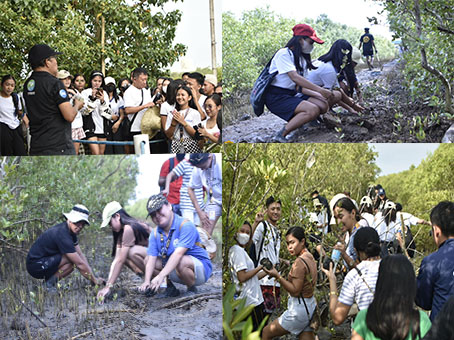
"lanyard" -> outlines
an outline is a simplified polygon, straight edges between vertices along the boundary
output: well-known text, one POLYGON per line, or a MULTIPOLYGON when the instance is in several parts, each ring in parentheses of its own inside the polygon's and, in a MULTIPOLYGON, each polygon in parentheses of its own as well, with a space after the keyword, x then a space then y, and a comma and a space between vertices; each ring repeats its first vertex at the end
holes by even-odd
POLYGON ((169 233, 166 244, 164 244, 164 237, 162 233, 160 233, 161 248, 162 266, 163 267, 164 267, 167 261, 167 251, 169 247, 174 230, 173 228, 169 233))
MULTIPOLYGON (((183 125, 180 124, 180 142, 184 141, 183 140, 184 134, 184 130, 183 125)), ((189 107, 186 111, 185 116, 184 114, 184 118, 185 120, 189 111, 189 107)))

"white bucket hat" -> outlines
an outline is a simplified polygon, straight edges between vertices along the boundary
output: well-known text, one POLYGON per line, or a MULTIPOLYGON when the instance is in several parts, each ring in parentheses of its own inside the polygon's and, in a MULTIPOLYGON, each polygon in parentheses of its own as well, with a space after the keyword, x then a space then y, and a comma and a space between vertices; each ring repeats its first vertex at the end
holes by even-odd
POLYGON ((205 81, 209 82, 210 83, 215 87, 216 87, 218 82, 216 76, 212 74, 209 74, 205 75, 205 81))
POLYGON ((120 203, 116 201, 112 201, 107 204, 103 210, 102 216, 103 220, 101 226, 99 227, 104 228, 110 223, 110 221, 112 216, 120 210, 122 209, 122 207, 120 203))
POLYGON ((63 214, 70 222, 75 223, 82 221, 86 222, 89 226, 90 224, 88 220, 89 212, 87 208, 83 205, 80 204, 76 204, 69 213, 63 213, 63 214))

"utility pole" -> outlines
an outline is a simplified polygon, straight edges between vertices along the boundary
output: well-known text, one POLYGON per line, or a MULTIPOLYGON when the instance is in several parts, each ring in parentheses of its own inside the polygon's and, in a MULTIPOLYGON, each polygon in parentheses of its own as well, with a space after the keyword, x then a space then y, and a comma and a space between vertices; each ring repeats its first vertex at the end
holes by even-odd
POLYGON ((215 29, 214 8, 214 0, 209 0, 210 16, 210 22, 211 42, 212 71, 213 73, 217 78, 216 59, 216 48, 215 29))

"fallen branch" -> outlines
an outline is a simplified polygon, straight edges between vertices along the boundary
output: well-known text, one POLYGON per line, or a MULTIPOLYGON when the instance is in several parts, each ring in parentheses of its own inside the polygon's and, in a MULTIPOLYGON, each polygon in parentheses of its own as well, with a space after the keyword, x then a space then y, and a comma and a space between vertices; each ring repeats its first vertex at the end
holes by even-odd
POLYGON ((72 337, 71 340, 73 340, 84 337, 96 331, 110 327, 114 326, 112 325, 108 325, 103 327, 102 327, 85 332, 72 337))
MULTIPOLYGON (((178 299, 166 304, 160 306, 158 309, 170 308, 174 307, 177 308, 181 308, 182 306, 177 306, 179 305, 186 302, 190 301, 192 303, 191 304, 201 300, 219 298, 221 295, 221 293, 201 293, 203 294, 192 295, 194 296, 185 297, 178 299)), ((186 304, 182 305, 186 305, 188 304, 186 304)))
POLYGON ((47 327, 47 326, 37 315, 22 302, 20 298, 16 296, 14 292, 10 289, 10 292, 14 298, 16 298, 22 305, 24 307, 36 318, 37 318, 39 322, 45 326, 43 327, 47 327))
POLYGON ((133 309, 128 309, 112 310, 105 309, 101 310, 93 310, 87 311, 87 314, 95 314, 112 313, 135 313, 138 311, 133 309))

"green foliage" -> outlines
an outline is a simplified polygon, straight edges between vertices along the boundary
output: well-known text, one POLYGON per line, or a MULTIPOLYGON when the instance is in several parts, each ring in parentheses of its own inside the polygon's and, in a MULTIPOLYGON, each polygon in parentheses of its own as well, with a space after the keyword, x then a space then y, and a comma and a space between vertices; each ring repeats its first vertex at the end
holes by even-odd
MULTIPOLYGON (((292 19, 283 18, 266 8, 245 11, 240 19, 236 19, 234 15, 229 12, 223 13, 223 64, 226 75, 226 93, 233 93, 250 90, 262 69, 277 50, 285 46, 292 35, 292 27, 296 24, 304 22, 312 26, 319 37, 326 42, 322 45, 317 45, 312 54, 314 60, 328 51, 332 44, 339 39, 346 39, 354 46, 358 46, 360 37, 364 33, 360 30, 331 21, 326 15, 322 14, 317 20, 305 19, 300 22, 292 19)), ((392 43, 384 38, 377 36, 375 42, 381 58, 389 59, 394 57, 395 49, 392 43)))
MULTIPOLYGON (((271 194, 282 201, 282 225, 304 225, 307 221, 303 220, 302 213, 306 207, 312 211, 312 202, 309 197, 311 192, 317 188, 325 197, 331 197, 338 193, 346 190, 350 191, 353 198, 359 200, 366 191, 369 184, 374 182, 378 169, 375 163, 376 153, 370 150, 366 144, 291 144, 287 145, 271 144, 224 144, 223 171, 223 215, 224 273, 228 272, 228 250, 233 244, 233 235, 244 220, 253 221, 257 212, 264 209, 264 202, 271 194)), ((226 273, 224 279, 229 280, 226 273)))
POLYGON ((454 83, 454 22, 451 15, 453 4, 452 0, 419 0, 422 28, 421 36, 419 36, 415 22, 415 1, 402 0, 394 1, 374 0, 383 4, 388 14, 388 19, 391 29, 395 34, 395 38, 401 38, 403 47, 405 51, 402 56, 406 60, 405 77, 413 98, 425 98, 433 96, 439 97, 439 101, 432 99, 432 104, 436 104, 441 110, 445 102, 444 93, 446 89, 438 77, 421 67, 421 48, 425 49, 429 65, 441 72, 451 85, 454 83))
POLYGON ((125 207, 127 211, 131 216, 135 216, 133 217, 143 220, 144 222, 148 214, 146 209, 148 198, 144 198, 144 199, 137 200, 133 205, 125 207))
POLYGON ((101 60, 106 59, 106 74, 117 78, 128 76, 134 67, 141 66, 147 67, 153 78, 165 73, 165 70, 186 52, 186 47, 180 44, 172 45, 175 34, 175 29, 181 18, 180 11, 163 12, 162 7, 168 0, 123 1, 111 0, 78 0, 62 2, 53 0, 33 2, 25 0, 0 1, 0 65, 0 74, 10 73, 25 78, 30 70, 27 60, 28 51, 36 43, 46 43, 64 54, 59 57, 59 68, 65 68, 74 73, 83 73, 87 76, 93 69, 101 69, 101 60), (101 43, 101 28, 102 18, 105 18, 105 45, 103 50, 101 43))
POLYGON ((36 238, 36 234, 63 220, 62 213, 70 211, 75 204, 80 203, 85 205, 90 211, 91 228, 97 230, 101 222, 101 216, 104 205, 113 200, 117 200, 124 206, 130 198, 133 198, 138 170, 136 158, 132 156, 88 157, 58 157, 34 157, 0 158, 0 178, 1 182, 0 191, 0 237, 4 240, 10 242, 30 241, 36 238))

